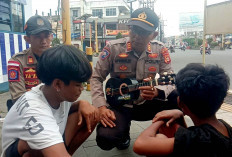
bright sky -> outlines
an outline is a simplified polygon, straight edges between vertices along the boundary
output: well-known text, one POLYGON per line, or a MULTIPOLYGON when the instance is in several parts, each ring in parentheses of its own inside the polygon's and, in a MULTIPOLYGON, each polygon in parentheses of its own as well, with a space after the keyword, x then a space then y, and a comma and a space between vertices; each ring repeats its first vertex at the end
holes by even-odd
MULTIPOLYGON (((164 28, 165 36, 168 36, 179 35, 179 13, 188 12, 203 12, 204 8, 204 0, 157 0, 155 4, 155 12, 164 19, 164 23, 165 27, 164 28)), ((52 14, 54 15, 58 5, 58 0, 32 0, 32 6, 33 14, 35 14, 37 8, 39 16, 40 15, 42 15, 42 10, 46 16, 50 11, 51 8, 52 10, 52 14)), ((225 1, 229 1, 227 0, 209 0, 207 1, 208 5, 225 1)), ((137 7, 136 3, 138 2, 134 2, 133 5, 137 7)))

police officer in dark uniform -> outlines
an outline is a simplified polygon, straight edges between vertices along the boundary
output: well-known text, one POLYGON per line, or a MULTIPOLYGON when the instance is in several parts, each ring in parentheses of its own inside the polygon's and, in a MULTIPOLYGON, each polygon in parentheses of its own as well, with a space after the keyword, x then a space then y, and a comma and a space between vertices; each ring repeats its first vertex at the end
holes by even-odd
MULTIPOLYGON (((12 102, 14 103, 18 98, 33 87, 39 84, 41 82, 40 81, 37 77, 35 69, 37 62, 38 58, 42 55, 43 51, 50 47, 51 42, 53 37, 52 32, 52 27, 50 22, 45 18, 41 16, 37 15, 30 17, 26 23, 24 29, 26 33, 26 36, 24 36, 25 41, 31 45, 30 49, 25 50, 22 52, 16 53, 8 62, 8 77, 10 93, 12 98, 12 102)), ((8 99, 8 109, 11 107, 12 103, 8 99)))
MULTIPOLYGON (((151 120, 155 115, 158 112, 165 109, 177 108, 176 103, 171 103, 167 99, 170 95, 170 94, 174 89, 174 85, 156 86, 151 86, 153 85, 139 87, 140 91, 140 95, 137 100, 120 106, 113 106, 107 102, 104 96, 103 85, 103 81, 105 81, 109 73, 111 77, 120 78, 134 78, 138 81, 148 80, 155 77, 157 73, 162 74, 165 72, 169 73, 173 72, 171 65, 171 59, 167 48, 165 48, 164 44, 154 39, 159 33, 155 31, 159 24, 159 19, 155 13, 148 8, 140 8, 133 12, 130 22, 128 23, 130 32, 128 37, 111 41, 104 47, 100 55, 92 76, 90 83, 91 83, 91 87, 92 101, 93 105, 99 108, 100 116, 101 121, 97 128, 97 135, 96 140, 99 147, 105 150, 109 150, 115 147, 119 149, 125 149, 129 147, 130 143, 130 133, 129 135, 131 120, 136 120, 140 121, 151 120)), ((174 94, 173 98, 175 102, 176 95, 174 94)))

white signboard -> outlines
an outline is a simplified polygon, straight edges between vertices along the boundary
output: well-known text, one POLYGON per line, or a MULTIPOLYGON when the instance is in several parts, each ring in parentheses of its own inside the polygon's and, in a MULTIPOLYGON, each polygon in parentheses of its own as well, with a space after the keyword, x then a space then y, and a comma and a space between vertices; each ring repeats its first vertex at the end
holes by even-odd
POLYGON ((179 26, 180 30, 197 31, 203 30, 203 12, 188 12, 186 13, 180 13, 179 20, 179 26))
POLYGON ((231 19, 232 11, 232 2, 230 1, 226 2, 225 2, 209 6, 206 7, 206 28, 205 33, 209 35, 214 34, 228 34, 232 33, 232 17, 231 19))

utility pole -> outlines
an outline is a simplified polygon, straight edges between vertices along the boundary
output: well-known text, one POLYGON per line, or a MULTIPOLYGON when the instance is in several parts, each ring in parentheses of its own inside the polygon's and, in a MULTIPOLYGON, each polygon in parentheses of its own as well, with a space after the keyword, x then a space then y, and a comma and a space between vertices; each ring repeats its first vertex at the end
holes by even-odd
POLYGON ((83 24, 81 19, 81 31, 80 35, 81 39, 81 45, 80 50, 84 51, 83 50, 83 24))
POLYGON ((132 9, 133 11, 132 3, 137 0, 127 0, 127 3, 130 3, 130 15, 132 15, 132 9))
POLYGON ((89 27, 90 37, 90 47, 92 47, 91 44, 92 40, 91 42, 92 36, 92 30, 91 26, 92 28, 91 23, 89 23, 89 27))
POLYGON ((207 0, 205 0, 204 3, 204 20, 203 35, 203 39, 202 48, 203 46, 202 60, 203 64, 205 64, 205 50, 206 46, 205 48, 206 36, 206 32, 205 34, 206 28, 206 12, 207 0))
POLYGON ((96 49, 96 53, 98 53, 98 35, 97 22, 97 18, 95 21, 95 36, 96 48, 95 46, 96 49))
POLYGON ((61 0, 62 4, 61 3, 62 11, 62 34, 63 44, 67 45, 71 45, 71 37, 70 22, 70 13, 69 0, 61 0))

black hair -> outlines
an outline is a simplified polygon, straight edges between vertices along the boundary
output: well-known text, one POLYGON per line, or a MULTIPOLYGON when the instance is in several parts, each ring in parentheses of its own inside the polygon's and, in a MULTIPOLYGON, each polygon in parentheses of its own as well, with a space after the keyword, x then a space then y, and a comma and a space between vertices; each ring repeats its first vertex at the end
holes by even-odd
POLYGON ((185 67, 178 72, 176 78, 176 84, 177 90, 179 94, 180 101, 183 101, 186 106, 188 107, 191 112, 200 118, 207 118, 215 114, 221 106, 227 94, 230 84, 230 79, 223 69, 217 65, 204 65, 200 63, 190 63, 185 67))
POLYGON ((37 71, 37 75, 40 80, 47 85, 51 85, 51 84, 54 79, 58 79, 62 80, 67 86, 70 82, 70 81, 85 82, 91 77, 92 73, 92 68, 88 60, 84 55, 82 51, 81 51, 75 47, 70 45, 61 45, 54 47, 50 48, 45 51, 44 52, 39 59, 36 70, 37 71))

